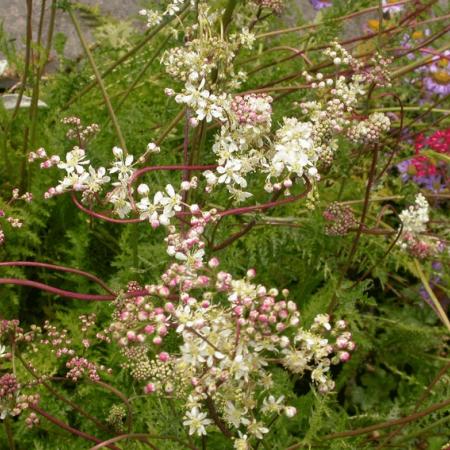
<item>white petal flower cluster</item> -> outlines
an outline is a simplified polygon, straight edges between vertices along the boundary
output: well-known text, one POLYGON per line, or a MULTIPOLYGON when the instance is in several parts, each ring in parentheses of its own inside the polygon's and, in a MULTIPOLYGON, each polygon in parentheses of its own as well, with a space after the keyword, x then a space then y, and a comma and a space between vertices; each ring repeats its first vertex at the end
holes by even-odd
POLYGON ((427 225, 429 221, 429 204, 424 196, 419 193, 416 197, 414 205, 410 206, 398 214, 403 226, 401 234, 397 242, 401 249, 406 251, 414 257, 421 259, 436 255, 445 249, 445 245, 443 242, 425 234, 427 230, 427 225))
POLYGON ((300 178, 306 172, 310 177, 315 178, 318 172, 315 166, 319 158, 320 150, 316 147, 313 136, 313 124, 310 122, 301 122, 295 118, 285 118, 282 127, 277 130, 274 145, 275 152, 271 161, 270 168, 271 176, 280 177, 285 172, 296 175, 300 178))
POLYGON ((146 17, 147 21, 147 27, 152 27, 160 24, 165 16, 174 16, 178 14, 183 6, 187 2, 184 0, 173 0, 167 4, 162 12, 154 10, 142 9, 139 12, 140 15, 146 17))
POLYGON ((59 157, 53 156, 44 163, 40 164, 43 168, 55 165, 66 172, 66 176, 54 187, 49 189, 45 195, 46 199, 70 190, 83 192, 84 195, 91 195, 100 191, 104 185, 110 181, 110 177, 106 174, 107 170, 103 167, 96 169, 90 165, 90 161, 86 159, 86 151, 74 146, 73 150, 69 151, 66 155, 65 161, 60 161, 59 157), (89 164, 87 171, 85 167, 89 164))
POLYGON ((329 392, 334 386, 329 370, 331 365, 348 360, 355 346, 344 322, 339 320, 333 327, 328 315, 318 315, 310 328, 304 328, 300 323, 300 315, 295 302, 289 298, 289 292, 254 284, 255 270, 249 270, 244 278, 236 279, 229 273, 219 270, 219 261, 215 257, 206 262, 202 235, 208 223, 215 222, 215 211, 205 213, 198 211, 188 231, 176 234, 174 226, 169 226, 168 252, 175 260, 162 276, 160 284, 145 286, 147 294, 136 298, 119 297, 116 301, 112 325, 104 332, 118 342, 125 360, 124 366, 129 368, 137 381, 145 383, 144 393, 176 398, 184 404, 184 423, 191 435, 205 435, 210 428, 217 426, 217 418, 235 437, 235 448, 244 448, 249 438, 263 439, 269 430, 267 425, 274 415, 295 416, 296 410, 284 396, 276 396, 273 392, 273 383, 270 368, 275 363, 298 375, 311 374, 311 380, 321 393, 329 392), (171 353, 162 350, 165 340, 170 337, 169 342, 179 341, 178 350, 171 353))
POLYGON ((403 224, 403 231, 409 233, 417 234, 422 233, 426 230, 426 225, 429 221, 429 204, 426 199, 423 195, 419 193, 416 197, 414 205, 410 206, 405 210, 400 213, 399 216, 403 224))
MULTIPOLYGON (((136 164, 147 155, 159 152, 159 147, 150 142, 144 155, 136 161, 133 155, 126 155, 120 147, 114 147, 112 151, 114 159, 109 169, 102 167, 95 169, 86 158, 86 151, 77 147, 66 154, 65 161, 61 161, 59 157, 54 155, 41 164, 42 169, 55 165, 66 172, 66 176, 61 180, 57 186, 50 188, 44 196, 48 198, 69 191, 82 192, 83 201, 93 200, 103 202, 97 194, 106 188, 111 189, 105 194, 103 203, 112 205, 114 213, 121 218, 126 218, 132 210, 139 212, 141 219, 149 221, 154 228, 160 225, 169 225, 170 221, 182 208, 182 196, 177 193, 172 185, 168 184, 164 191, 157 191, 151 200, 149 197, 150 189, 147 184, 140 184, 137 190, 140 200, 135 202, 133 196, 134 190, 130 183, 135 171, 136 164)), ((193 177, 190 182, 183 182, 180 189, 185 191, 197 187, 197 178, 193 177)), ((40 149, 38 153, 34 153, 29 157, 30 161, 47 157, 45 150, 40 149)))
POLYGON ((190 108, 194 113, 193 118, 198 121, 206 120, 209 124, 213 119, 225 121, 225 113, 229 100, 226 94, 217 95, 213 94, 207 89, 205 89, 205 79, 201 79, 201 83, 197 85, 187 81, 184 92, 176 95, 175 100, 177 103, 184 104, 190 108))
MULTIPOLYGON (((170 224, 170 219, 178 212, 182 210, 181 203, 182 197, 176 193, 172 185, 168 184, 166 187, 165 192, 157 191, 152 200, 145 194, 136 205, 140 213, 140 218, 142 219, 149 220, 153 227, 157 227, 161 224, 166 225, 170 224)), ((138 187, 140 187, 140 191, 147 194, 149 191, 148 185, 143 184, 138 187)))

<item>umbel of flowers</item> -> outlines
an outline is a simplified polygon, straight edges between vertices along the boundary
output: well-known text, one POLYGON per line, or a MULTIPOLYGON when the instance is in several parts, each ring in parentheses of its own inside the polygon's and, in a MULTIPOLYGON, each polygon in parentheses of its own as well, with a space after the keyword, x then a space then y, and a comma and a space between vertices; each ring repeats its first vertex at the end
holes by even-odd
POLYGON ((434 256, 441 252, 445 249, 445 244, 440 240, 432 236, 428 236, 426 233, 429 220, 429 204, 424 196, 419 193, 416 197, 414 205, 409 206, 398 215, 402 223, 402 227, 400 236, 398 240, 398 244, 402 249, 407 251, 414 257, 422 259, 427 257, 434 256))
MULTIPOLYGON (((333 326, 328 315, 320 313, 309 327, 301 324, 300 314, 288 290, 270 289, 254 282, 256 271, 250 268, 244 278, 235 278, 229 273, 220 269, 220 261, 216 258, 205 260, 204 244, 201 237, 207 224, 215 220, 214 211, 198 214, 192 218, 190 230, 179 234, 171 225, 167 239, 168 252, 175 260, 161 277, 161 284, 144 286, 146 294, 135 297, 119 296, 115 303, 112 324, 99 336, 104 340, 117 342, 124 358, 124 366, 130 369, 132 376, 142 384, 145 393, 180 400, 184 406, 184 425, 188 427, 190 434, 204 435, 210 427, 218 427, 226 435, 234 440, 236 448, 248 448, 243 444, 253 438, 260 439, 269 431, 268 422, 275 414, 296 415, 296 408, 289 405, 289 399, 275 396, 271 370, 272 366, 279 366, 298 376, 308 376, 322 394, 332 391, 335 386, 330 373, 331 365, 347 361, 355 345, 344 321, 339 320, 333 326), (164 344, 169 336, 172 344, 175 336, 178 342, 178 350, 168 351, 164 344)), ((130 293, 140 288, 131 284, 130 293)))
MULTIPOLYGON (((389 86, 389 78, 386 68, 389 61, 379 57, 374 60, 369 69, 336 42, 323 53, 339 68, 345 67, 350 76, 323 73, 303 74, 308 85, 319 99, 300 103, 300 117, 284 117, 278 129, 272 130, 272 97, 264 93, 231 94, 245 78, 245 74, 234 69, 235 54, 241 46, 253 48, 254 36, 248 27, 236 36, 219 33, 213 25, 218 19, 216 13, 211 13, 205 4, 199 3, 199 24, 190 34, 185 45, 168 50, 162 57, 162 62, 170 76, 183 84, 179 93, 170 88, 166 89, 167 94, 186 107, 187 132, 203 121, 219 124, 211 150, 216 164, 204 171, 201 184, 207 193, 224 186, 236 203, 243 202, 253 195, 249 186, 265 176, 264 189, 267 193, 278 192, 288 196, 295 185, 304 183, 306 177, 313 182, 320 180, 320 169, 330 164, 343 134, 356 144, 374 144, 390 127, 390 119, 379 111, 364 118, 355 114, 359 102, 369 86, 389 86)), ((156 144, 150 143, 143 154, 136 158, 117 147, 113 148, 114 160, 109 168, 91 166, 85 148, 86 140, 99 130, 95 123, 84 128, 76 118, 68 118, 63 122, 73 127, 67 135, 78 144, 66 154, 65 161, 56 155, 47 158, 44 150, 30 155, 30 160, 48 158, 41 163, 42 168, 56 166, 66 172, 60 183, 46 192, 48 198, 67 191, 82 192, 82 202, 91 206, 97 204, 112 205, 114 213, 123 219, 133 213, 150 222, 154 227, 171 223, 172 218, 184 208, 190 207, 182 201, 188 197, 181 192, 201 186, 198 179, 184 179, 179 189, 169 184, 165 190, 153 192, 148 185, 142 184, 137 190, 140 200, 133 199, 136 192, 132 184, 139 174, 138 166, 152 154, 161 151, 156 144), (104 197, 100 195, 105 189, 109 189, 104 197)))

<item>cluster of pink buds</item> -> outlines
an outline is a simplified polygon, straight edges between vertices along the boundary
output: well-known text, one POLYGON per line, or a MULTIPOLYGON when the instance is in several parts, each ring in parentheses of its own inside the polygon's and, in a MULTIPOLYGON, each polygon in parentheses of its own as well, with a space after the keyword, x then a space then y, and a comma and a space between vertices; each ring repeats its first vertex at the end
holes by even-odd
POLYGON ((57 155, 53 155, 49 157, 48 156, 44 148, 40 148, 35 152, 30 152, 28 156, 28 162, 33 162, 37 160, 45 160, 40 163, 40 168, 43 169, 47 169, 56 166, 60 163, 60 157, 57 155))
POLYGON ((352 210, 349 206, 338 204, 340 203, 332 202, 323 213, 323 217, 327 220, 328 223, 325 230, 326 234, 332 236, 338 236, 347 234, 350 230, 356 226, 357 224, 354 214, 352 210))
MULTIPOLYGON (((18 188, 13 188, 10 200, 6 204, 7 208, 13 203, 19 200, 22 200, 29 204, 32 201, 33 197, 32 193, 26 192, 21 195, 18 188)), ((12 228, 20 228, 24 225, 22 220, 12 216, 9 216, 5 210, 0 209, 0 219, 5 218, 12 228)), ((0 225, 0 246, 5 242, 5 235, 4 231, 0 225)))
POLYGON ((269 122, 271 119, 272 111, 271 104, 274 99, 266 94, 246 94, 248 95, 234 97, 231 103, 231 109, 235 114, 239 124, 260 124, 269 122))
POLYGON ((26 335, 23 329, 19 326, 20 324, 19 320, 13 319, 15 320, 0 320, 0 342, 10 342, 13 340, 17 342, 26 340, 27 333, 26 335))
POLYGON ((443 241, 437 240, 432 239, 427 236, 419 236, 412 234, 414 233, 406 232, 402 234, 401 241, 401 247, 405 250, 407 250, 410 255, 418 259, 424 259, 436 256, 444 251, 446 247, 445 243, 443 241))
POLYGON ((33 162, 39 159, 45 159, 47 156, 47 154, 45 149, 41 147, 42 148, 40 148, 34 152, 33 151, 28 154, 28 162, 33 162))
POLYGON ((336 353, 336 359, 331 362, 335 363, 342 362, 346 362, 351 358, 351 353, 356 349, 356 345, 352 338, 352 332, 346 331, 347 327, 347 323, 343 320, 338 320, 334 330, 334 334, 337 334, 334 349, 336 353))
POLYGON ((67 139, 76 140, 80 146, 84 146, 89 138, 93 136, 98 133, 100 129, 99 125, 94 123, 89 125, 85 127, 83 126, 80 118, 73 116, 64 118, 61 122, 66 125, 73 126, 68 131, 66 135, 67 139))
POLYGON ((31 429, 32 428, 39 425, 40 422, 38 416, 33 412, 29 414, 29 416, 25 419, 25 423, 27 427, 31 429))
POLYGON ((0 378, 0 418, 3 419, 7 416, 17 416, 30 407, 36 405, 39 401, 39 394, 29 395, 23 395, 19 394, 19 391, 22 387, 13 373, 7 373, 0 378))
MULTIPOLYGON (((163 307, 155 306, 155 300, 148 296, 138 296, 125 299, 118 299, 116 303, 116 310, 113 316, 115 320, 110 326, 107 331, 119 344, 123 348, 138 346, 149 340, 156 346, 160 346, 163 342, 164 337, 168 334, 169 326, 169 317, 174 308, 172 302, 166 302, 163 307)), ((163 298, 167 297, 169 293, 169 289, 164 286, 148 286, 152 294, 163 298)))
POLYGON ((97 366, 96 364, 89 361, 83 357, 73 357, 66 363, 66 367, 70 369, 65 376, 75 382, 86 375, 93 381, 99 381, 100 377, 97 370, 105 370, 105 366, 97 366))
POLYGON ((49 323, 49 321, 45 321, 43 329, 44 328, 46 335, 41 338, 40 343, 44 345, 49 346, 52 353, 54 353, 57 358, 60 358, 64 356, 73 356, 76 352, 71 348, 72 340, 68 336, 68 332, 64 329, 60 331, 54 326, 49 323))
POLYGON ((13 228, 21 228, 23 224, 23 222, 19 219, 11 217, 8 217, 7 220, 13 228))
POLYGON ((14 398, 15 393, 21 388, 16 378, 13 374, 8 373, 0 377, 0 398, 2 401, 6 399, 10 400, 14 398))

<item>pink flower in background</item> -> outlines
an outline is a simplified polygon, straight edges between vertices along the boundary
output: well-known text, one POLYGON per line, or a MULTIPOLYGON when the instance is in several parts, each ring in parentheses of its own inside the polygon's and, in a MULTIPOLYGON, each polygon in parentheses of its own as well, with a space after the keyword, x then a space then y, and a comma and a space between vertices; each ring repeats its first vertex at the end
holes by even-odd
POLYGON ((442 190, 447 186, 449 178, 447 171, 447 165, 441 161, 434 161, 420 152, 427 149, 440 153, 450 155, 450 129, 436 131, 430 136, 419 135, 415 142, 416 155, 412 158, 402 162, 397 165, 397 169, 400 171, 402 180, 406 182, 410 180, 422 187, 436 192, 442 190))

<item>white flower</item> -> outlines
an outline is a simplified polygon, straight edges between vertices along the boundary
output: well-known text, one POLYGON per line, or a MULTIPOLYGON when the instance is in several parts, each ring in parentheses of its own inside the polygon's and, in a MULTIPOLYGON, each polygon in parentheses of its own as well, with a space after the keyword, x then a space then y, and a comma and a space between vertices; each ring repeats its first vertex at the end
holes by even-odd
POLYGON ((256 41, 256 37, 254 33, 251 33, 247 27, 244 27, 241 31, 239 36, 241 44, 246 48, 248 49, 252 49, 255 41, 256 41))
POLYGON ((285 415, 289 418, 290 418, 294 417, 297 413, 297 409, 295 407, 291 406, 286 406, 285 409, 285 415))
POLYGON ((203 174, 206 179, 207 184, 210 185, 215 185, 217 182, 217 178, 215 174, 212 171, 208 170, 204 172, 203 173, 203 174))
POLYGON ((163 212, 163 216, 169 218, 174 216, 176 211, 181 211, 181 206, 180 206, 182 198, 179 194, 176 193, 172 185, 168 184, 166 187, 167 196, 163 196, 160 198, 158 198, 159 202, 164 208, 163 212))
POLYGON ((224 417, 227 422, 231 424, 236 428, 239 428, 241 424, 248 425, 249 421, 245 416, 247 409, 238 409, 233 402, 227 401, 224 411, 224 417))
POLYGON ((75 146, 74 149, 66 154, 66 161, 58 163, 57 167, 64 170, 69 174, 75 172, 79 174, 83 173, 85 170, 83 166, 89 164, 90 161, 85 159, 85 151, 75 146))
POLYGON ((0 60, 0 76, 2 76, 7 69, 8 67, 8 61, 4 59, 0 60))
POLYGON ((270 395, 263 400, 263 405, 260 411, 264 414, 279 414, 284 410, 284 406, 283 404, 284 400, 284 396, 280 396, 277 400, 273 395, 270 395))
POLYGON ((403 224, 403 232, 408 232, 416 234, 426 231, 426 225, 429 221, 429 205, 427 201, 423 195, 419 193, 416 197, 415 204, 407 209, 402 211, 399 216, 403 224))
POLYGON ((191 267, 203 263, 203 258, 205 254, 205 250, 203 249, 197 249, 193 251, 186 254, 187 253, 177 252, 175 253, 175 257, 176 259, 181 261, 185 261, 187 266, 191 267))
POLYGON ((117 159, 122 159, 123 155, 123 150, 121 148, 117 147, 113 147, 112 151, 114 155, 117 159))
POLYGON ((242 164, 240 160, 228 160, 224 167, 220 165, 217 169, 217 172, 221 175, 218 180, 219 183, 228 184, 232 182, 237 184, 244 188, 248 185, 247 184, 246 180, 240 175, 240 171, 242 167, 242 164))
POLYGON ((248 450, 250 449, 250 445, 248 441, 248 436, 244 434, 243 434, 239 431, 238 430, 239 436, 239 438, 234 440, 234 446, 235 450, 248 450))
POLYGON ((185 418, 183 422, 184 425, 189 427, 189 435, 195 434, 199 436, 206 435, 206 431, 205 427, 211 424, 213 422, 207 418, 207 414, 203 412, 200 412, 199 408, 195 407, 191 409, 191 411, 186 413, 185 418))
POLYGON ((389 4, 398 2, 398 0, 382 0, 383 10, 385 12, 390 12, 394 14, 397 14, 403 10, 404 6, 405 5, 399 4, 401 5, 394 5, 392 6, 389 4))
POLYGON ((268 428, 264 427, 262 423, 257 421, 254 419, 252 423, 248 425, 248 432, 254 436, 258 439, 262 439, 264 438, 263 434, 265 434, 269 432, 268 428))
POLYGON ((138 186, 137 191, 139 195, 144 196, 148 195, 149 191, 149 187, 148 185, 143 183, 138 186))
MULTIPOLYGON (((132 167, 134 158, 133 155, 127 155, 125 159, 121 158, 117 161, 113 163, 113 167, 109 169, 109 173, 118 173, 118 179, 121 181, 127 181, 133 172, 132 167)), ((114 148, 117 149, 117 147, 114 148)))
POLYGON ((106 170, 104 167, 100 167, 97 171, 91 166, 89 166, 89 173, 84 173, 88 176, 85 182, 86 187, 89 192, 95 193, 100 191, 102 185, 107 183, 110 181, 110 177, 106 175, 106 170))

